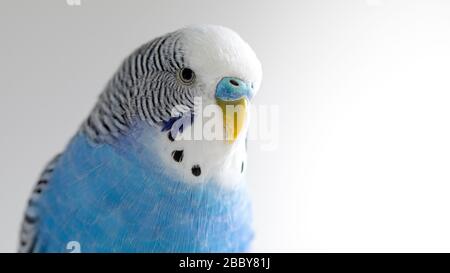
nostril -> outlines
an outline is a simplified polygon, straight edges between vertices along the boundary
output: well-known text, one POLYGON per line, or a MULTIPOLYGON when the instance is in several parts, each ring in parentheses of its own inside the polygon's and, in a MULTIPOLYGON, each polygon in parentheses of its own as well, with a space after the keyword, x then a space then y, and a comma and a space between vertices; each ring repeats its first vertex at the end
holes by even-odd
POLYGON ((236 80, 232 79, 231 78, 230 83, 235 86, 239 86, 239 84, 236 80))

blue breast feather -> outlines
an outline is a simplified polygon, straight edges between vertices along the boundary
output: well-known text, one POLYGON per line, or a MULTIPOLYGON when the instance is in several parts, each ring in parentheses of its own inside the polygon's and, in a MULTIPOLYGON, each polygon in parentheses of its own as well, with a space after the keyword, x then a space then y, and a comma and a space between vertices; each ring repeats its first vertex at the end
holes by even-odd
POLYGON ((82 133, 78 133, 71 141, 58 162, 52 178, 37 207, 40 215, 36 250, 42 252, 68 252, 66 246, 71 241, 78 241, 83 252, 246 252, 252 239, 250 204, 244 182, 239 187, 231 189, 223 188, 213 181, 194 185, 189 184, 169 178, 164 174, 164 167, 158 160, 155 152, 145 151, 147 157, 153 158, 152 163, 144 166, 133 155, 133 151, 141 150, 140 146, 126 140, 118 145, 94 144, 82 133))

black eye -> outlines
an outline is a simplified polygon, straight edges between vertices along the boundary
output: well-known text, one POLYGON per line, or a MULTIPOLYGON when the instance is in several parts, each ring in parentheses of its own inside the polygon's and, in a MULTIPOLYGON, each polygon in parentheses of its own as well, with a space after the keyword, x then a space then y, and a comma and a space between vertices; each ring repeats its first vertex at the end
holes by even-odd
POLYGON ((179 71, 178 76, 179 74, 179 79, 185 84, 192 84, 195 79, 195 74, 193 70, 189 68, 183 68, 179 71))

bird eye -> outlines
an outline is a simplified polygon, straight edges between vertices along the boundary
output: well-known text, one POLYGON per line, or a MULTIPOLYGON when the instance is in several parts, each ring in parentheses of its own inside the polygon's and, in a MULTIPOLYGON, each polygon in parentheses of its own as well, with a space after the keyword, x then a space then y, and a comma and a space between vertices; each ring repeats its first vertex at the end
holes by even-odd
POLYGON ((178 75, 179 78, 183 84, 187 84, 188 85, 193 83, 195 79, 195 74, 193 70, 189 68, 181 68, 183 69, 179 70, 178 75))

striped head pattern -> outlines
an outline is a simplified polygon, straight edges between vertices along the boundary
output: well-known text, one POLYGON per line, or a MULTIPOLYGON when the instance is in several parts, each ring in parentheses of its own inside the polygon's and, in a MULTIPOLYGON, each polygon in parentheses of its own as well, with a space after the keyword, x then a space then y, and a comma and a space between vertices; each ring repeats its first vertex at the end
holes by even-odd
POLYGON ((246 126, 227 127, 228 122, 235 120, 236 116, 225 115, 225 106, 230 105, 239 105, 244 107, 242 116, 246 116, 249 103, 259 88, 262 76, 261 64, 248 44, 237 34, 227 27, 204 25, 184 28, 159 37, 141 46, 126 58, 116 73, 108 83, 93 110, 82 126, 83 132, 96 143, 112 142, 127 134, 135 125, 144 122, 165 137, 159 143, 152 135, 152 141, 158 143, 167 164, 176 164, 175 172, 181 170, 182 179, 205 177, 209 174, 225 173, 231 168, 241 176, 244 169, 245 153, 244 143, 246 134, 246 126), (170 132, 175 121, 184 115, 174 116, 174 109, 184 108, 184 113, 191 113, 190 123, 195 123, 195 102, 199 97, 203 105, 219 105, 223 112, 223 126, 233 132, 228 134, 232 141, 225 143, 202 141, 173 143, 173 137, 170 132), (232 156, 234 163, 229 162, 230 154, 238 145, 240 150, 232 156), (235 141, 240 132, 242 142, 235 141))
POLYGON ((251 87, 252 96, 258 90, 262 75, 261 65, 250 46, 231 30, 224 27, 207 25, 189 27, 175 31, 154 39, 138 48, 128 57, 124 61, 116 73, 109 82, 92 112, 83 125, 83 131, 93 140, 97 142, 109 141, 127 132, 130 127, 137 119, 145 121, 155 126, 165 126, 173 117, 173 108, 181 105, 188 109, 193 110, 195 97, 200 97, 204 105, 217 103, 216 90, 221 80, 225 78, 231 79, 232 84, 241 82, 251 87))

